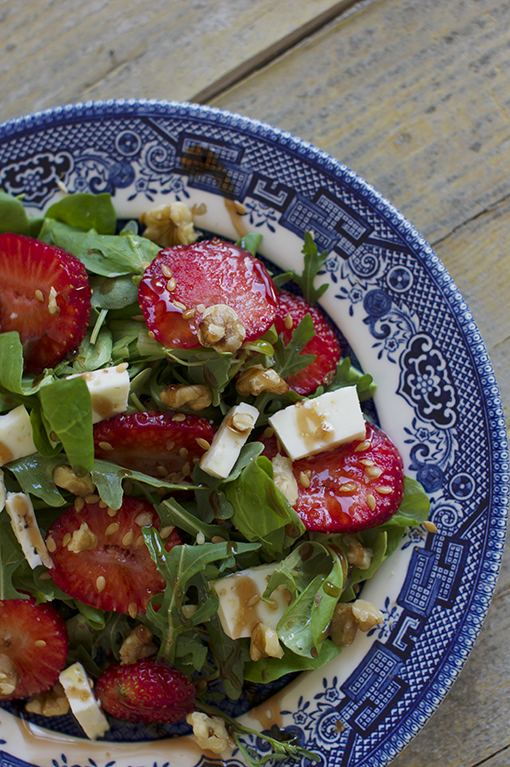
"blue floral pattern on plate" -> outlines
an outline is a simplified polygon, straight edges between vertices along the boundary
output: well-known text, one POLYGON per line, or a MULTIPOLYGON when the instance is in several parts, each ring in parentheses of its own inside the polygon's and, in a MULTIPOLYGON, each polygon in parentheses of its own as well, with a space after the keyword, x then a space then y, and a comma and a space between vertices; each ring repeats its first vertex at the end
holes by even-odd
MULTIPOLYGON (((504 545, 508 499, 508 453, 504 417, 491 365, 477 327, 454 283, 425 241, 392 205, 344 165, 290 134, 244 117, 196 105, 144 100, 109 101, 71 105, 23 117, 0 126, 0 189, 21 195, 36 216, 66 189, 71 192, 111 192, 120 217, 136 216, 154 204, 176 199, 208 207, 198 225, 224 236, 234 236, 241 226, 264 233, 262 253, 284 269, 298 259, 303 232, 312 228, 319 248, 330 251, 322 279, 331 282, 322 304, 343 332, 362 366, 374 375, 380 387, 376 400, 379 418, 403 452, 407 472, 422 482, 432 499, 432 518, 439 530, 434 536, 422 528, 409 531, 383 575, 367 586, 367 594, 382 609, 387 620, 325 668, 299 678, 244 719, 278 736, 279 727, 320 756, 322 765, 349 767, 381 767, 391 761, 431 715, 454 681, 475 640, 494 589, 504 545), (242 203, 235 214, 224 201, 242 203)), ((53 726, 40 718, 29 723, 5 712, 0 723, 0 765, 55 767, 126 767, 133 762, 159 767, 213 764, 184 738, 137 743, 92 743, 79 739, 79 730, 70 718, 57 723, 64 736, 40 728, 53 726)), ((125 723, 113 728, 111 737, 122 742, 145 737, 125 723)), ((246 740, 264 756, 265 742, 255 736, 246 740)), ((230 767, 243 764, 239 752, 226 761, 230 767)))

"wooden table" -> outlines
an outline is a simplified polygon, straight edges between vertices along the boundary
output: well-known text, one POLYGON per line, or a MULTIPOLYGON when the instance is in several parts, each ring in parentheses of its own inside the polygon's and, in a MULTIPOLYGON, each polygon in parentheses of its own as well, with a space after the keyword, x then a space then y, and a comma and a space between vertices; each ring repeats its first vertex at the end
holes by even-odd
MULTIPOLYGON (((510 295, 510 3, 500 0, 282 0, 19 0, 9 3, 0 3, 0 120, 63 103, 117 97, 141 97, 197 101, 249 115, 288 130, 331 153, 368 180, 413 222, 440 256, 467 300, 489 349, 506 410, 510 405, 510 295)), ((488 618, 463 672, 437 713, 392 767, 510 767, 510 555, 508 551, 488 618)))

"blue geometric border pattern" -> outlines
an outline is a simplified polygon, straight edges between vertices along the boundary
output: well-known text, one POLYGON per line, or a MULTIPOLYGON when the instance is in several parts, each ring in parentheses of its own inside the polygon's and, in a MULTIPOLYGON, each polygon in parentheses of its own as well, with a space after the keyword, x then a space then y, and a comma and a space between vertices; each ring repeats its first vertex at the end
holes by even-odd
MULTIPOLYGON (((368 331, 375 356, 398 370, 398 395, 414 413, 405 430, 410 459, 410 473, 424 485, 432 500, 432 519, 440 529, 434 536, 411 530, 401 546, 410 552, 410 567, 397 599, 385 605, 387 621, 372 631, 375 641, 356 670, 343 682, 324 678, 322 691, 312 701, 302 699, 296 711, 283 713, 292 718, 291 732, 305 746, 322 755, 324 764, 346 767, 382 767, 392 760, 428 719, 455 680, 478 634, 493 592, 503 552, 508 510, 508 451, 505 422, 492 367, 478 329, 452 279, 425 241, 392 205, 348 168, 305 142, 265 124, 211 108, 173 102, 126 100, 71 105, 12 120, 0 127, 0 188, 13 194, 24 193, 27 204, 42 210, 63 181, 70 192, 88 191, 121 194, 144 204, 162 196, 185 200, 192 188, 242 202, 250 228, 284 229, 301 237, 306 229, 313 229, 318 247, 330 251, 325 267, 335 296, 368 331)), ((26 764, 3 753, 0 766, 26 764)), ((263 753, 263 741, 252 742, 263 753)))

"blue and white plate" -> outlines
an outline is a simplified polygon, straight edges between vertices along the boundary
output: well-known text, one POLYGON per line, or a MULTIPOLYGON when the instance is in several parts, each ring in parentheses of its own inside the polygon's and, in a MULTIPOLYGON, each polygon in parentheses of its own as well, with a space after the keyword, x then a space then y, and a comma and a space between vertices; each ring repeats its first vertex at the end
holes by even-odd
MULTIPOLYGON (((135 217, 159 203, 177 199, 207 209, 197 220, 198 227, 236 240, 243 229, 263 233, 262 253, 283 269, 299 263, 303 232, 313 229, 319 248, 330 250, 325 277, 331 283, 321 302, 341 330, 362 367, 373 375, 379 386, 375 402, 380 423, 401 449, 408 474, 422 482, 432 499, 431 519, 439 530, 433 535, 422 528, 409 530, 401 546, 363 593, 385 613, 385 624, 364 635, 327 667, 301 676, 267 702, 242 716, 255 729, 289 728, 306 748, 317 753, 328 767, 381 767, 388 764, 428 719, 454 682, 480 630, 496 581, 504 545, 508 500, 508 455, 504 417, 492 368, 476 324, 449 274, 421 236, 391 204, 348 168, 309 144, 273 127, 236 115, 196 105, 156 101, 114 100, 66 106, 12 120, 0 126, 0 188, 14 195, 22 194, 33 215, 38 215, 66 189, 70 192, 111 192, 120 218, 135 217), (232 202, 244 205, 242 216, 232 202)), ((129 726, 114 732, 123 742, 90 742, 75 735, 79 731, 69 719, 30 721, 2 711, 0 718, 0 764, 5 765, 128 767, 132 765, 190 767, 211 762, 188 737, 128 743, 141 735, 129 726)), ((227 765, 242 765, 240 753, 233 753, 227 765)), ((263 741, 253 742, 263 756, 263 741)))

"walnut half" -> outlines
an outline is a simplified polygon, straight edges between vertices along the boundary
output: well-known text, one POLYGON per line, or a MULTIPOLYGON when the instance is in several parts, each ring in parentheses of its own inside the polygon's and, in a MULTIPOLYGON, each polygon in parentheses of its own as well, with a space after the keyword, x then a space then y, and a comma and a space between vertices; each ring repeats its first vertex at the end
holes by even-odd
POLYGON ((193 734, 198 745, 201 749, 211 751, 218 754, 233 746, 234 742, 230 736, 226 728, 225 722, 222 718, 195 711, 186 716, 186 720, 193 728, 193 734))
POLYGON ((199 323, 198 334, 198 340, 202 346, 216 349, 219 352, 236 352, 241 346, 244 341, 246 334, 245 328, 239 320, 236 311, 229 306, 222 304, 218 304, 206 308, 199 323))

